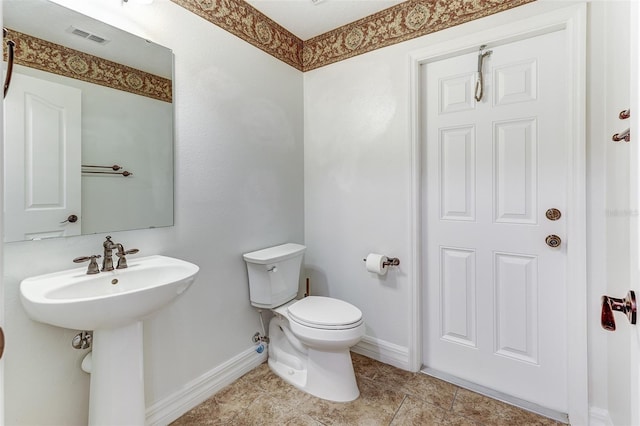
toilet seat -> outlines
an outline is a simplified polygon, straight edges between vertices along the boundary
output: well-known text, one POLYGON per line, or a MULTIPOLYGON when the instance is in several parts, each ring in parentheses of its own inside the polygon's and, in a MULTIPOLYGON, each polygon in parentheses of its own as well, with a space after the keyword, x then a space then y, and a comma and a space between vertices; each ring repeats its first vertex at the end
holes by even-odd
POLYGON ((328 330, 341 330, 354 328, 362 324, 362 312, 356 307, 342 300, 319 296, 309 296, 290 305, 287 308, 288 317, 297 323, 307 327, 328 330))

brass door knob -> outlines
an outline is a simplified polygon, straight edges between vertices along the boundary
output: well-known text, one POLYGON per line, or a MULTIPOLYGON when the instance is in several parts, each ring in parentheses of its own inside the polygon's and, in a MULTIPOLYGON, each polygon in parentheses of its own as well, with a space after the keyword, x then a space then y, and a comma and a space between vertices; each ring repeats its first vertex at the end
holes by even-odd
POLYGON ((561 244, 561 239, 559 236, 552 234, 553 235, 548 235, 545 240, 546 244, 550 247, 555 248, 559 247, 561 244))

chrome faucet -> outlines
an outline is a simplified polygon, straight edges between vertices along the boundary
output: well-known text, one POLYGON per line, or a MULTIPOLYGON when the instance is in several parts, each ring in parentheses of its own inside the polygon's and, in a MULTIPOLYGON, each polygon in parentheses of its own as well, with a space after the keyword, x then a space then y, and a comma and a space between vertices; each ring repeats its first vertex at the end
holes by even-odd
POLYGON ((114 270, 112 254, 112 250, 117 249, 117 245, 111 241, 111 236, 106 236, 106 240, 103 244, 104 252, 101 271, 110 271, 114 270))

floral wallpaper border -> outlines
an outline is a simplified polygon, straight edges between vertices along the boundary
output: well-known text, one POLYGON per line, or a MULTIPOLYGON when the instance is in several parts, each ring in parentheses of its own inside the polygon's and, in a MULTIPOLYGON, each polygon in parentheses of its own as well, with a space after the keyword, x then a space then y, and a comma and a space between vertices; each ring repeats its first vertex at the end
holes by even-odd
POLYGON ((173 2, 196 14, 214 24, 297 69, 302 71, 302 55, 303 42, 293 34, 260 12, 248 3, 242 0, 170 0, 173 2))
POLYGON ((338 28, 305 41, 301 40, 243 0, 170 0, 185 8, 301 71, 308 71, 355 56, 464 23, 535 1, 536 0, 409 0, 354 22, 338 28))
POLYGON ((303 48, 303 70, 308 71, 361 54, 428 34, 484 17, 531 2, 536 0, 409 0, 359 20, 305 41, 303 48))
MULTIPOLYGON (((172 99, 172 81, 143 71, 88 54, 16 31, 9 29, 5 40, 13 40, 16 44, 15 50, 14 63, 52 73, 96 84, 171 103, 172 99)), ((4 59, 6 62, 7 54, 6 43, 4 43, 4 59)))

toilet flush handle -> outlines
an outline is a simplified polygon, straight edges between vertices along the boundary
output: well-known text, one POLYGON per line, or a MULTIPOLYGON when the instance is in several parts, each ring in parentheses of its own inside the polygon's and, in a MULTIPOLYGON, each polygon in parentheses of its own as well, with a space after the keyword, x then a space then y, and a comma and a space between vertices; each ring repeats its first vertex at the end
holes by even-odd
POLYGON ((271 265, 273 266, 269 266, 267 269, 268 272, 277 272, 277 266, 275 265, 271 265))

